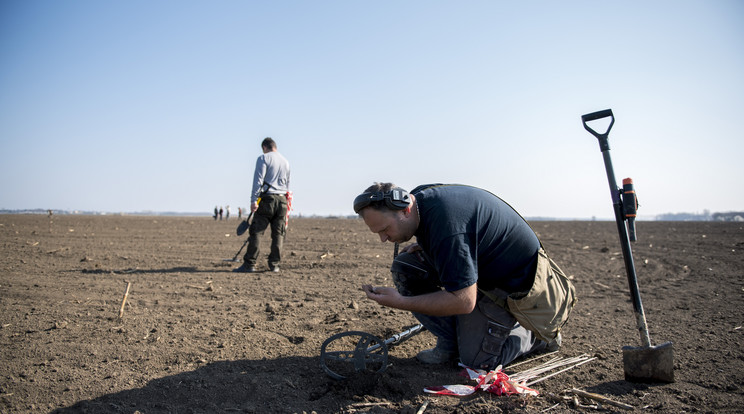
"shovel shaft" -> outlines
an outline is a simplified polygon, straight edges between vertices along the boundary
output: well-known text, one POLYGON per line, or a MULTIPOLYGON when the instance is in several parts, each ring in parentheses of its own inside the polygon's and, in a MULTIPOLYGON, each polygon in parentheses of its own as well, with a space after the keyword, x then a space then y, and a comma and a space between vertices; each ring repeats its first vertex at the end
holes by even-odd
POLYGON ((648 332, 647 324, 639 290, 633 257, 629 238, 624 220, 623 205, 620 196, 620 190, 617 186, 609 150, 609 149, 602 151, 613 203, 614 212, 620 240, 628 281, 630 293, 636 319, 636 324, 639 331, 642 344, 645 347, 650 346, 650 340, 648 332))
POLYGON ((633 306, 636 319, 636 324, 640 334, 642 344, 645 348, 650 346, 650 340, 645 316, 640 295, 632 252, 625 222, 625 218, 621 196, 621 189, 618 188, 611 159, 608 135, 614 123, 614 116, 609 109, 582 116, 582 121, 586 130, 593 134, 598 140, 603 157, 615 215, 628 281, 633 306), (599 133, 593 129, 586 123, 611 116, 611 121, 605 133, 599 133))
POLYGON ((642 344, 645 348, 650 346, 650 340, 648 332, 647 324, 639 290, 635 268, 627 229, 623 220, 623 210, 622 203, 616 203, 614 206, 615 214, 621 245, 628 281, 634 312, 637 322, 636 324, 639 331, 642 344))

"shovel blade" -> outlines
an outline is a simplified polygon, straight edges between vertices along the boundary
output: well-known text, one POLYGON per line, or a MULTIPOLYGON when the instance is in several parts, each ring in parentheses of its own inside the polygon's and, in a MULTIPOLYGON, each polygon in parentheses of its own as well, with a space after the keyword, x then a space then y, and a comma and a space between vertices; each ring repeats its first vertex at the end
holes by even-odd
POLYGON ((640 347, 632 347, 626 346, 622 348, 625 378, 627 381, 636 382, 674 382, 673 355, 673 349, 672 342, 667 342, 658 346, 640 347))

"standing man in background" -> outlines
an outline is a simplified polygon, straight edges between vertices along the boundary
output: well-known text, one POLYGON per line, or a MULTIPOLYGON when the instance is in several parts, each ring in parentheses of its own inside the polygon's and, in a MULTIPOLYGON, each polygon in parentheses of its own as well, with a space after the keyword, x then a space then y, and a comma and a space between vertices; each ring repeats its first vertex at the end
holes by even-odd
POLYGON ((256 271, 256 264, 259 254, 259 245, 260 237, 269 225, 271 226, 271 246, 268 261, 269 271, 280 272, 281 251, 286 229, 286 217, 288 208, 287 195, 289 191, 290 168, 288 160, 278 152, 276 143, 272 138, 268 137, 263 140, 261 145, 263 154, 257 158, 253 181, 250 210, 254 215, 249 228, 249 241, 243 264, 239 267, 233 270, 234 272, 251 273, 256 271))

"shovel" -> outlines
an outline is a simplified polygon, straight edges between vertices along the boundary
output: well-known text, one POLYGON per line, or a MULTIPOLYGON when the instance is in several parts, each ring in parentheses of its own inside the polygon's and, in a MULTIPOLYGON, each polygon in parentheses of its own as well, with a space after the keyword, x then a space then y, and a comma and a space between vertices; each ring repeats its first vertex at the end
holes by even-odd
POLYGON ((584 128, 598 139, 608 178, 615 214, 635 316, 642 343, 641 347, 634 347, 626 346, 622 348, 625 378, 627 381, 642 382, 651 381, 674 382, 673 359, 673 352, 672 341, 656 346, 652 346, 650 340, 645 316, 641 300, 630 244, 631 240, 635 241, 635 229, 634 225, 636 202, 631 179, 624 180, 624 186, 621 190, 617 186, 610 156, 610 150, 608 136, 615 120, 611 108, 581 116, 584 128), (587 122, 603 119, 608 117, 612 118, 605 133, 598 133, 588 126, 587 122), (628 220, 627 228, 624 220, 628 220))

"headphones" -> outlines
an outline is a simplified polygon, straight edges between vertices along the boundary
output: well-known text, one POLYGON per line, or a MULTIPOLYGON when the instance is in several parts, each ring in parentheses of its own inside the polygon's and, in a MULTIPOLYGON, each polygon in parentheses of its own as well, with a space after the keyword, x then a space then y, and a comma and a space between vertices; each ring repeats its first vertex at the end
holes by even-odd
POLYGON ((396 187, 387 192, 378 191, 376 192, 366 192, 359 195, 355 198, 353 206, 354 210, 357 214, 364 208, 377 201, 384 201, 385 206, 392 210, 402 210, 408 207, 410 203, 410 196, 407 191, 398 187, 396 187))

